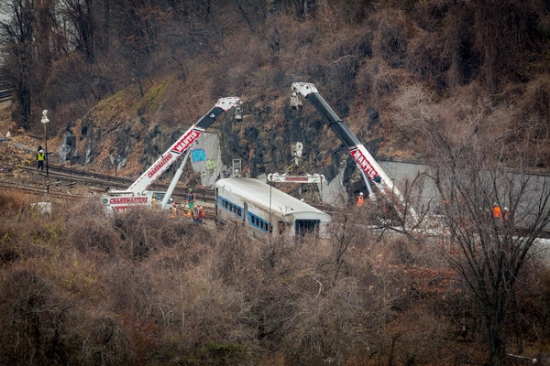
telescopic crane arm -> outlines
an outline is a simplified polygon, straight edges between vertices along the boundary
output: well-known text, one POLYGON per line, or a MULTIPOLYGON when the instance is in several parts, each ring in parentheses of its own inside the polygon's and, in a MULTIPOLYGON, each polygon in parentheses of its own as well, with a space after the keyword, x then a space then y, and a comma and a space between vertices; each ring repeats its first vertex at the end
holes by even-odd
POLYGON ((231 109, 236 108, 235 118, 242 121, 242 111, 241 107, 242 103, 241 99, 237 97, 226 97, 218 100, 214 107, 203 116, 192 126, 153 164, 129 187, 128 191, 137 194, 141 194, 163 174, 191 145, 195 141, 203 134, 205 130, 213 124, 219 116, 231 109))
POLYGON ((392 196, 396 198, 398 202, 398 208, 401 214, 414 220, 414 223, 418 223, 418 216, 412 207, 408 206, 404 197, 391 180, 372 156, 349 128, 319 93, 315 85, 310 83, 300 82, 296 82, 292 84, 292 92, 300 94, 313 104, 321 115, 327 120, 330 128, 345 145, 353 158, 363 172, 372 182, 376 183, 381 192, 387 196, 392 196), (410 215, 405 215, 407 210, 410 215))

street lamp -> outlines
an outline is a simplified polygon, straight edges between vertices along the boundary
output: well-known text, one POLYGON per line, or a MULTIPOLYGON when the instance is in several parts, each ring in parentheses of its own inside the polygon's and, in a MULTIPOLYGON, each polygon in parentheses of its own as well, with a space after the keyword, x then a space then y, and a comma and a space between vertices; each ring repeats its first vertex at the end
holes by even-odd
POLYGON ((46 191, 48 195, 49 193, 49 175, 48 154, 48 147, 47 143, 48 139, 47 127, 47 123, 49 123, 49 119, 47 117, 47 110, 43 110, 42 113, 42 117, 41 122, 44 126, 45 135, 46 143, 45 141, 45 146, 46 152, 45 150, 46 170, 46 191))

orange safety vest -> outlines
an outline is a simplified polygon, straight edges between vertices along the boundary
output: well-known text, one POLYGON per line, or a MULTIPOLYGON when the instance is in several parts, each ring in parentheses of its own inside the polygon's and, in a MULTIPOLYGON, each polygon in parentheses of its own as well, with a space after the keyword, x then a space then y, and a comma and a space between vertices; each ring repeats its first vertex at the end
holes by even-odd
POLYGON ((502 216, 502 211, 500 207, 501 206, 494 206, 492 210, 492 214, 493 218, 498 219, 500 219, 502 216))
POLYGON ((184 216, 188 218, 192 218, 192 214, 190 209, 185 209, 184 212, 184 216))
POLYGON ((358 197, 357 201, 356 206, 363 206, 364 204, 364 200, 363 196, 358 196, 358 197))

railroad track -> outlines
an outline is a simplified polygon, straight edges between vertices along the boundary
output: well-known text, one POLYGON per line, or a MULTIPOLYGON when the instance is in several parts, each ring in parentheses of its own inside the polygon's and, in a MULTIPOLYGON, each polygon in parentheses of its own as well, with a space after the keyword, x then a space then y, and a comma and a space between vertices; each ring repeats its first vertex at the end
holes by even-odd
MULTIPOLYGON (((68 200, 81 200, 93 196, 99 197, 110 187, 115 186, 119 189, 124 189, 130 186, 133 181, 131 178, 118 177, 66 168, 66 167, 53 165, 49 167, 49 186, 47 186, 45 171, 39 171, 34 167, 26 166, 22 167, 23 174, 17 176, 12 173, 3 174, 0 180, 0 188, 4 190, 14 190, 39 197, 49 195, 51 199, 68 200), (79 185, 81 193, 75 193, 73 189, 79 185)), ((215 199, 213 190, 195 187, 194 191, 198 201, 213 204, 215 199)), ((187 189, 180 187, 175 188, 173 195, 175 202, 186 202, 187 189)), ((215 220, 215 207, 204 205, 205 220, 215 220)), ((168 190, 168 184, 155 184, 151 189, 158 190, 168 190)), ((177 216, 183 218, 183 211, 180 207, 177 216)))
POLYGON ((12 98, 13 90, 13 86, 11 82, 7 79, 2 77, 1 79, 0 77, 0 102, 8 100, 12 98))
MULTIPOLYGON (((104 194, 107 189, 111 188, 123 190, 131 185, 135 181, 131 178, 112 176, 104 174, 73 169, 58 165, 49 165, 49 172, 50 180, 48 192, 51 197, 62 199, 83 199, 91 196, 104 194), (71 192, 68 190, 78 185, 87 187, 87 192, 83 194, 71 192)), ((16 179, 13 175, 5 175, 0 182, 0 187, 4 189, 12 189, 38 196, 42 196, 46 195, 46 171, 38 171, 35 167, 25 166, 21 169, 33 179, 23 179, 20 177, 16 179), (38 180, 31 177, 33 177, 40 177, 38 180)), ((206 220, 213 220, 215 217, 215 210, 213 206, 215 202, 215 194, 212 189, 199 188, 193 188, 198 201, 201 201, 213 205, 204 207, 206 220)), ((187 193, 187 189, 183 187, 176 187, 173 193, 174 200, 177 202, 185 202, 187 193)), ((151 186, 151 190, 167 191, 169 185, 156 183, 151 186)), ((550 238, 550 231, 545 231, 540 234, 540 238, 550 238)), ((327 207, 315 205, 320 209, 329 213, 334 214, 327 207)), ((526 235, 525 230, 519 228, 515 230, 518 235, 526 235)), ((180 208, 177 215, 183 218, 183 214, 180 208)))
MULTIPOLYGON (((49 168, 50 187, 60 184, 62 185, 68 182, 72 184, 78 184, 90 187, 89 190, 95 193, 105 192, 110 189, 123 190, 129 187, 135 181, 131 178, 112 176, 104 174, 73 169, 68 168, 60 165, 50 165, 49 168)), ((215 195, 214 191, 210 189, 197 187, 194 190, 197 200, 210 203, 214 203, 215 199, 215 195)), ((172 195, 180 201, 184 201, 187 194, 187 187, 176 186, 172 195)), ((26 173, 31 175, 46 176, 46 172, 37 170, 35 167, 27 166, 21 167, 26 173)), ((169 188, 168 184, 155 183, 148 189, 153 190, 165 191, 169 188)))
MULTIPOLYGON (((45 185, 40 185, 29 182, 17 183, 4 181, 0 181, 0 186, 4 191, 9 190, 15 190, 29 194, 37 196, 46 196, 47 192, 45 185)), ((88 196, 85 195, 73 194, 65 192, 50 190, 49 195, 53 197, 60 198, 78 198, 82 199, 88 196)))

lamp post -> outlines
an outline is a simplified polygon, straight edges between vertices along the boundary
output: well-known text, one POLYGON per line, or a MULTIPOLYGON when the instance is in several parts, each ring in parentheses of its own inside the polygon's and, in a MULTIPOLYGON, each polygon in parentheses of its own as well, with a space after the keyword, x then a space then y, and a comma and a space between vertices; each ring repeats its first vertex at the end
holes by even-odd
POLYGON ((47 124, 49 123, 49 119, 47 117, 47 110, 43 110, 42 115, 41 123, 44 125, 45 137, 45 146, 46 152, 45 150, 46 170, 46 192, 49 196, 49 175, 48 154, 48 149, 47 140, 48 142, 47 124))

